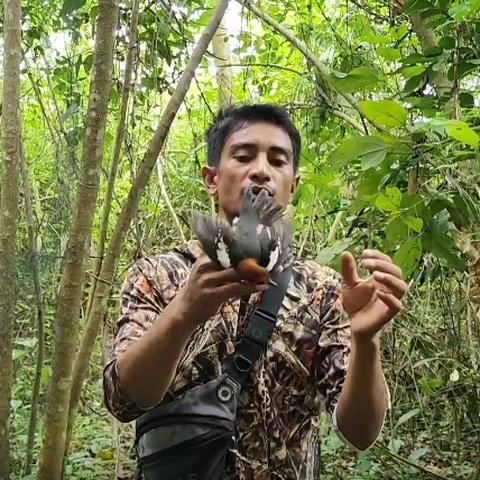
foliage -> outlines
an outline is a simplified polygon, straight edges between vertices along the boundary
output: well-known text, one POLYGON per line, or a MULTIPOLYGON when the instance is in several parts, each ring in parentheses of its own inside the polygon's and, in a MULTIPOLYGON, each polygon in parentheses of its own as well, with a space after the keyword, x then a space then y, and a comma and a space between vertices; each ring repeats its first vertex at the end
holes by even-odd
MULTIPOLYGON (((232 53, 233 95, 239 102, 264 101, 285 104, 302 133, 301 183, 293 201, 298 253, 338 268, 338 255, 347 248, 358 255, 364 247, 377 248, 393 256, 409 280, 408 310, 384 335, 384 353, 392 401, 381 442, 357 458, 340 445, 324 420, 322 424, 323 479, 479 478, 479 379, 478 375, 480 331, 477 306, 469 302, 468 269, 480 239, 479 99, 480 19, 478 1, 411 0, 397 4, 380 0, 329 2, 294 1, 276 2, 263 0, 259 7, 294 35, 329 69, 325 76, 298 49, 244 6, 232 2, 226 21, 232 53)), ((42 372, 43 396, 50 376, 55 298, 62 264, 83 137, 89 87, 97 3, 90 0, 66 0, 60 5, 50 0, 36 0, 24 5, 22 108, 24 146, 32 184, 43 282, 47 341, 47 361, 42 372)), ((191 0, 184 2, 142 2, 132 100, 108 232, 112 231, 153 130, 190 54, 195 40, 210 17, 212 4, 191 0)), ((191 208, 211 208, 198 173, 205 161, 204 132, 218 107, 214 63, 211 51, 202 63, 161 156, 167 193, 187 237, 191 238, 188 221, 191 208)), ((111 478, 115 464, 117 443, 129 444, 110 433, 109 418, 101 403, 102 342, 98 342, 80 410, 66 472, 66 479, 111 478)), ((22 478, 36 342, 33 288, 27 261, 26 224, 19 224, 19 294, 14 354, 15 376, 12 404, 12 436, 15 478, 22 478)), ((108 303, 110 329, 118 309, 118 291, 129 264, 138 256, 171 249, 180 238, 154 173, 132 224, 108 303)), ((130 3, 121 4, 104 159, 105 173, 113 147, 128 38, 130 3)), ((98 240, 101 208, 107 185, 103 177, 92 239, 92 258, 98 240)), ((84 310, 91 283, 86 281, 84 310)), ((46 399, 41 397, 40 416, 46 399)))

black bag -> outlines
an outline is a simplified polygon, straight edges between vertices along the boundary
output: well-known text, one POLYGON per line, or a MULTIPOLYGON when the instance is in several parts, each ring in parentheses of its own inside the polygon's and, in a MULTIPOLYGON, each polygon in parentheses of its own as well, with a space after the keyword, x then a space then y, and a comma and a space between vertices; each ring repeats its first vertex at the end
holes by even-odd
POLYGON ((137 478, 148 480, 221 480, 225 471, 228 452, 235 444, 235 419, 239 394, 243 384, 254 364, 264 350, 275 325, 278 312, 289 283, 291 267, 272 278, 277 282, 268 288, 254 312, 242 337, 225 371, 220 377, 187 391, 180 399, 156 407, 142 415, 136 422, 136 437, 135 446, 137 457, 137 478))

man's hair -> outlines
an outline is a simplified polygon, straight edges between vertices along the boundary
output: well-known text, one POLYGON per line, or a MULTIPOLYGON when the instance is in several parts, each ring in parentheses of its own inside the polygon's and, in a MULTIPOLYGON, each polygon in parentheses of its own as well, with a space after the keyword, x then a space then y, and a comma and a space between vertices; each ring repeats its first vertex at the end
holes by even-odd
POLYGON ((222 150, 229 136, 236 131, 240 130, 246 123, 267 123, 280 127, 287 133, 291 140, 293 147, 293 159, 294 171, 296 172, 298 168, 301 148, 301 140, 300 135, 285 109, 277 105, 269 104, 257 104, 235 107, 229 107, 219 112, 216 118, 206 132, 207 142, 207 161, 209 166, 217 167, 219 163, 222 150))

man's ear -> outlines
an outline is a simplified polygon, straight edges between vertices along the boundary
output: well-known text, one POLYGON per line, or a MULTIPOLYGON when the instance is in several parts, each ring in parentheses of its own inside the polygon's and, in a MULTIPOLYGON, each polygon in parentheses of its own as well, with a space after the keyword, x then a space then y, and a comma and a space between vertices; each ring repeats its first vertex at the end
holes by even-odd
POLYGON ((297 174, 292 182, 290 190, 290 198, 291 200, 296 191, 298 187, 300 180, 300 176, 298 173, 298 176, 297 174))
POLYGON ((204 183, 205 186, 209 195, 215 197, 218 191, 217 184, 217 168, 207 165, 202 167, 201 172, 204 183))

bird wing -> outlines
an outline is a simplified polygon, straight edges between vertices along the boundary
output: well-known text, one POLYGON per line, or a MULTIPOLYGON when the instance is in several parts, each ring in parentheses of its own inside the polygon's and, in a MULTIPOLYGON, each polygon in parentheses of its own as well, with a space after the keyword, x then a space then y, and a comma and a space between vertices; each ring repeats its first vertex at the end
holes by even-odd
POLYGON ((231 226, 224 220, 220 218, 202 214, 197 211, 193 211, 191 225, 193 231, 200 242, 205 252, 211 260, 217 262, 224 268, 231 268, 231 262, 229 256, 228 246, 231 245, 233 235, 232 234, 231 226))
POLYGON ((291 249, 293 242, 293 224, 289 219, 284 218, 272 224, 263 228, 259 235, 261 246, 261 254, 260 265, 265 267, 270 272, 274 270, 278 267, 287 264, 291 253, 291 249))

